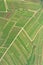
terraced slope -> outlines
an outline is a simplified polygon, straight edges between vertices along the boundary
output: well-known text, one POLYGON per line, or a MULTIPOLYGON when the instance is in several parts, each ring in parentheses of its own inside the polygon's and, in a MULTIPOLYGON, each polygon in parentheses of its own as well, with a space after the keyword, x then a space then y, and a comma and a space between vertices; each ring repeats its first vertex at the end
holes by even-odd
POLYGON ((18 1, 12 0, 14 1, 7 0, 8 10, 9 11, 5 13, 5 11, 3 14, 3 11, 0 15, 0 65, 43 65, 43 10, 40 4, 40 3, 29 2, 25 1, 18 1))

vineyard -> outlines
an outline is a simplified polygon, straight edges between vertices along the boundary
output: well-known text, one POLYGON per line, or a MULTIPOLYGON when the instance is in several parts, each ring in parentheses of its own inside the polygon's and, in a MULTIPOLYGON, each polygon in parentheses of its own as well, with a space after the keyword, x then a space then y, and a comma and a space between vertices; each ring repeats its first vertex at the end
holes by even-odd
POLYGON ((0 0, 0 65, 43 65, 43 9, 40 3, 38 3, 22 0, 0 0))

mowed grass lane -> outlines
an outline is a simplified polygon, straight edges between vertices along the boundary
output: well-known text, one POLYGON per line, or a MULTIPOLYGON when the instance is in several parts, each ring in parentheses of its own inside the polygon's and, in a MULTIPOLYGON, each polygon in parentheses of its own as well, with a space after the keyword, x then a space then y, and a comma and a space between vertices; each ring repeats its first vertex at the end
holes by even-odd
POLYGON ((23 27, 25 24, 30 18, 30 16, 31 18, 34 13, 26 10, 21 10, 23 11, 18 11, 18 14, 16 14, 16 17, 20 17, 19 20, 18 22, 17 20, 16 26, 23 27))
POLYGON ((20 29, 19 29, 15 27, 15 29, 14 27, 9 35, 8 39, 4 41, 6 42, 5 43, 3 42, 2 46, 0 46, 1 47, 5 47, 6 49, 1 48, 0 51, 1 52, 0 55, 1 55, 0 58, 2 57, 4 53, 7 49, 15 37, 18 33, 20 29), (3 54, 2 52, 3 49, 3 54))
MULTIPOLYGON (((0 47, 5 47, 6 49, 4 49, 2 48, 0 49, 0 52, 2 52, 3 49, 3 52, 5 52, 15 37, 17 35, 20 29, 17 28, 16 27, 12 29, 11 33, 9 34, 9 36, 7 40, 5 40, 5 42, 3 42, 3 44, 0 47), (5 50, 5 51, 4 50, 5 50)), ((4 53, 0 53, 1 56, 0 56, 0 59, 4 53)), ((7 32, 6 32, 7 33, 7 32)))
MULTIPOLYGON (((31 55, 32 50, 32 46, 30 41, 27 37, 23 31, 20 33, 20 34, 11 47, 8 51, 4 58, 5 62, 6 65, 8 64, 11 65, 18 65, 16 64, 20 65, 23 65, 27 63, 27 58, 28 60, 30 53, 31 55), (25 45, 29 44, 28 45, 28 46, 25 45), (11 64, 10 62, 11 60, 11 64), (27 41, 26 42, 26 40, 27 40, 27 41), (10 60, 9 61, 9 59, 10 59, 10 60)), ((3 62, 3 61, 2 60, 2 62, 3 62)))
POLYGON ((33 39, 40 28, 43 24, 43 12, 41 11, 39 11, 33 19, 27 24, 25 28, 24 28, 27 33, 30 37, 32 39, 33 39))
POLYGON ((2 32, 3 34, 2 34, 1 38, 3 39, 2 42, 0 43, 0 46, 3 45, 3 43, 8 35, 10 30, 10 31, 14 23, 13 22, 9 22, 8 24, 7 23, 4 25, 3 28, 0 28, 3 29, 2 32), (5 28, 4 27, 5 26, 5 28), (6 24, 7 24, 7 25, 6 24), (4 28, 4 29, 3 28, 4 28))
POLYGON ((29 65, 29 64, 32 65, 33 64, 33 65, 39 64, 40 65, 42 62, 41 60, 42 60, 42 47, 43 47, 43 43, 42 43, 43 42, 43 37, 42 37, 43 36, 43 28, 42 28, 36 37, 35 40, 32 42, 27 37, 23 31, 20 34, 17 38, 9 50, 8 50, 8 52, 6 53, 5 57, 2 60, 1 62, 0 65, 2 65, 2 63, 4 63, 4 65, 6 64, 6 65, 18 65, 19 64, 19 65, 24 65, 25 64, 25 65, 29 65), (25 47, 27 47, 28 50, 28 52, 25 47), (25 44, 25 46, 23 44, 25 44), (20 39, 22 39, 20 40, 20 39), (23 42, 21 43, 21 42, 23 42), (22 44, 22 43, 24 43, 22 44), (22 41, 21 41, 22 40, 22 41), (28 44, 28 45, 27 45, 28 44))
POLYGON ((2 31, 4 26, 6 25, 7 21, 8 20, 2 19, 0 17, 0 31, 2 31))
MULTIPOLYGON (((23 31, 20 33, 20 35, 17 37, 17 39, 14 41, 13 45, 11 47, 6 54, 0 63, 0 65, 3 65, 4 64, 4 65, 25 65, 28 64, 28 62, 30 61, 30 63, 32 65, 32 63, 35 65, 34 63, 35 63, 35 60, 37 61, 37 59, 34 60, 34 54, 33 54, 33 58, 29 60, 28 59, 31 57, 32 54, 31 53, 32 53, 33 47, 36 41, 38 45, 39 44, 38 40, 37 40, 40 35, 40 34, 43 34, 41 33, 39 34, 39 35, 37 35, 36 39, 34 40, 34 42, 31 42, 28 37, 26 36, 25 32, 23 31), (33 60, 34 60, 34 61, 33 60)), ((16 14, 14 14, 14 16, 12 17, 11 21, 13 21, 13 22, 9 22, 9 24, 6 26, 6 28, 3 30, 3 34, 2 37, 4 39, 4 42, 2 43, 3 45, 2 47, 5 47, 5 48, 2 48, 0 49, 1 50, 1 53, 0 53, 0 59, 2 56, 7 49, 15 38, 16 36, 20 30, 21 28, 20 27, 23 27, 28 20, 32 17, 33 14, 35 13, 28 11, 28 9, 25 8, 25 6, 26 4, 24 4, 23 5, 19 2, 18 4, 17 3, 15 4, 15 8, 14 9, 16 9, 14 12, 16 12, 16 14), (17 22, 15 27, 13 28, 12 27, 15 24, 15 22, 17 22), (9 34, 9 36, 8 36, 9 31, 11 30, 10 34, 9 34), (8 39, 7 36, 8 36, 8 39), (21 22, 23 22, 21 23, 21 22), (21 5, 20 4, 21 4, 21 5), (7 38, 7 39, 6 38, 7 38), (6 40, 5 39, 6 39, 6 40), (3 52, 3 53, 2 53, 3 52)), ((40 12, 36 15, 36 17, 33 18, 32 20, 33 20, 33 21, 31 21, 32 22, 32 24, 30 25, 30 27, 27 28, 31 28, 32 25, 33 25, 33 21, 35 21, 37 17, 38 18, 38 16, 39 16, 40 12)), ((31 9, 36 10, 41 7, 39 5, 38 8, 36 7, 36 9, 35 9, 35 6, 31 8, 31 5, 29 6, 31 9), (34 9, 33 8, 34 8, 34 9)), ((39 23, 37 24, 37 22, 35 27, 34 26, 32 28, 34 27, 36 31, 36 26, 38 26, 39 23)), ((43 17, 40 20, 42 20, 43 19, 43 17)), ((42 24, 42 21, 41 24, 39 25, 40 28, 40 25, 42 24)), ((40 49, 38 47, 35 48, 40 49)), ((27 24, 29 26, 29 23, 27 24)), ((33 51, 35 53, 35 51, 33 51)), ((41 30, 41 31, 43 31, 41 30)), ((36 51, 37 52, 37 50, 36 51)), ((39 54, 41 54, 39 53, 39 54)), ((37 56, 35 55, 35 56, 37 56)), ((36 63, 37 64, 37 62, 36 63)), ((13 3, 14 4, 14 3, 13 3)), ((34 4, 35 5, 35 4, 34 4)), ((27 6, 26 6, 27 7, 27 6)), ((43 15, 42 15, 43 16, 43 15)), ((27 26, 26 26, 27 27, 27 26)), ((32 29, 33 30, 33 29, 32 29)), ((31 30, 30 30, 31 31, 31 30)), ((27 31, 26 32, 27 32, 27 31)), ((33 34, 32 34, 33 35, 33 34)), ((43 42, 43 41, 42 41, 43 42)), ((41 43, 41 42, 40 42, 41 43)), ((36 45, 37 46, 37 45, 36 45)), ((40 45, 39 45, 40 46, 40 45)), ((37 58, 37 57, 36 57, 37 58)))

